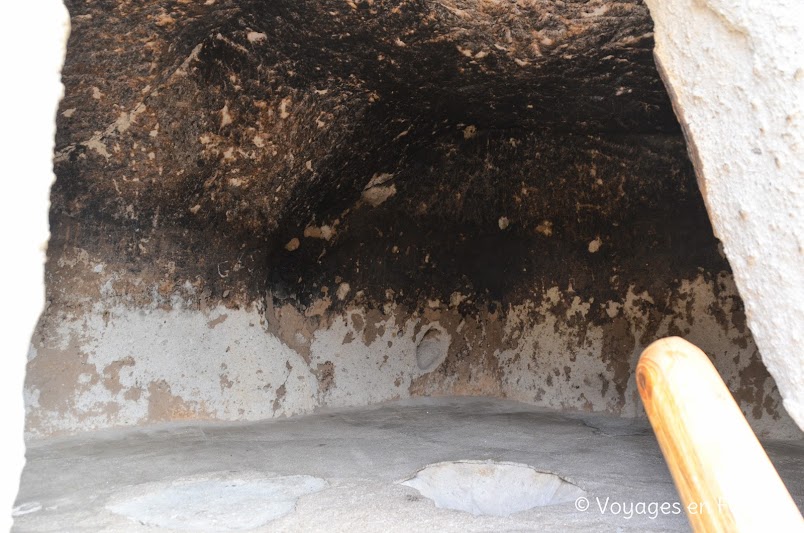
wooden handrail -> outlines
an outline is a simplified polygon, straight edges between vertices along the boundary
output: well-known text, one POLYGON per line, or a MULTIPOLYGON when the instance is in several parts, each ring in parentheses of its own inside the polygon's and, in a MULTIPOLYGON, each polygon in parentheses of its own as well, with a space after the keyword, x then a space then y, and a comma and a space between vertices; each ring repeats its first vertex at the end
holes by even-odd
POLYGON ((804 521, 796 505, 733 398, 707 356, 697 347, 681 338, 671 337, 654 342, 644 350, 637 365, 636 378, 640 395, 694 532, 785 532, 804 531, 804 521))

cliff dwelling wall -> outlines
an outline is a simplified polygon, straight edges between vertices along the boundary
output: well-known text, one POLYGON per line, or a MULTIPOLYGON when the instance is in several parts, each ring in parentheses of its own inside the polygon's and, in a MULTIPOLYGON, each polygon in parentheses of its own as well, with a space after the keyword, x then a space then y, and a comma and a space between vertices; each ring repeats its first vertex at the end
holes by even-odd
POLYGON ((356 406, 420 395, 471 395, 501 397, 556 409, 643 417, 632 373, 642 348, 660 336, 682 335, 708 353, 759 435, 784 437, 798 434, 755 344, 724 248, 715 238, 684 137, 653 59, 654 31, 648 8, 639 1, 560 2, 534 1, 218 1, 209 2, 68 2, 72 27, 63 74, 66 95, 59 106, 46 280, 47 302, 29 352, 26 392, 28 433, 39 436, 182 419, 248 420, 308 413, 323 406, 356 406))

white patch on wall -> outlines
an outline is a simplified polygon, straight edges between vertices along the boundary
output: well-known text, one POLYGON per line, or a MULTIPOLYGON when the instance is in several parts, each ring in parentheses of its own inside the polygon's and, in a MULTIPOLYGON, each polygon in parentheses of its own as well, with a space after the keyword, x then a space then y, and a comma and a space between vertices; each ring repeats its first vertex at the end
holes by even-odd
MULTIPOLYGON (((547 291, 544 301, 537 307, 531 302, 512 308, 506 326, 506 335, 511 336, 514 330, 525 326, 515 348, 498 352, 497 356, 503 369, 502 386, 507 398, 557 409, 571 409, 601 411, 611 410, 620 397, 613 385, 605 388, 600 376, 610 376, 606 362, 602 361, 600 355, 603 338, 603 329, 584 324, 583 328, 568 326, 566 317, 555 315, 549 311, 562 297, 560 290, 556 286, 547 291), (534 311, 545 318, 540 324, 533 324, 529 316, 534 311)), ((581 318, 580 322, 585 324, 590 305, 576 296, 566 314, 567 318, 578 313, 581 318)))
MULTIPOLYGON (((119 370, 120 391, 113 392, 102 380, 85 389, 77 386, 71 409, 61 413, 52 411, 36 413, 42 418, 40 432, 88 430, 98 427, 136 424, 147 419, 149 412, 149 386, 163 382, 169 387, 169 394, 197 410, 184 415, 225 420, 253 420, 309 412, 316 406, 316 379, 301 356, 260 327, 261 315, 255 310, 235 310, 219 307, 208 313, 184 310, 141 309, 135 310, 120 306, 108 310, 105 319, 103 311, 92 313, 81 319, 65 322, 58 335, 69 340, 72 335, 83 340, 82 350, 98 376, 103 376, 105 368, 130 356, 134 363, 119 370), (142 391, 136 399, 129 393, 133 388, 142 391), (110 404, 115 406, 111 414, 107 408, 110 404)), ((37 391, 27 390, 27 397, 33 399, 37 391)))
MULTIPOLYGON (((368 346, 360 340, 362 333, 354 330, 347 322, 345 317, 338 317, 327 330, 320 330, 315 333, 311 347, 311 366, 315 368, 319 364, 333 363, 334 371, 334 385, 321 393, 319 399, 331 407, 360 406, 409 396, 408 388, 413 377, 417 375, 415 354, 416 345, 413 333, 416 324, 412 320, 398 326, 392 316, 381 324, 377 335, 368 346), (354 336, 356 340, 347 344, 341 344, 346 335, 354 336)), ((365 317, 360 311, 350 311, 349 316, 357 314, 365 321, 365 317)))

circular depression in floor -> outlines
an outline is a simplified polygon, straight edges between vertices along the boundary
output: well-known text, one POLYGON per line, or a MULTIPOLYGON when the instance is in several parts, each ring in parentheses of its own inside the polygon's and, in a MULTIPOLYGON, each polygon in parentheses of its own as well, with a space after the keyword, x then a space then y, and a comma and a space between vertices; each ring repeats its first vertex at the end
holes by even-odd
POLYGON ((264 525, 293 511, 297 500, 304 495, 320 491, 328 485, 325 480, 309 476, 295 475, 276 477, 231 477, 183 479, 169 482, 143 485, 135 489, 135 493, 120 497, 106 505, 110 511, 149 526, 179 530, 201 532, 217 532, 250 530, 264 525))
POLYGON ((400 483, 418 490, 424 496, 433 501, 437 507, 468 512, 477 515, 505 516, 537 507, 552 505, 574 501, 585 494, 584 490, 555 474, 539 471, 525 464, 487 461, 455 461, 432 464, 421 469, 412 477, 400 483))

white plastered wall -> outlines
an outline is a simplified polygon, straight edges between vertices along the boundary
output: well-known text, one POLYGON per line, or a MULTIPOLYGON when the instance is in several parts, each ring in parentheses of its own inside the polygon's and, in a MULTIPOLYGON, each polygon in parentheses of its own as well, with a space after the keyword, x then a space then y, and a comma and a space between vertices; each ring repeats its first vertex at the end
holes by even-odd
POLYGON ((786 409, 799 426, 804 429, 804 52, 804 5, 798 0, 735 1, 731 0, 647 0, 655 25, 655 57, 685 133, 711 221, 733 269, 737 286, 745 303, 748 323, 765 363, 780 388, 786 409))

